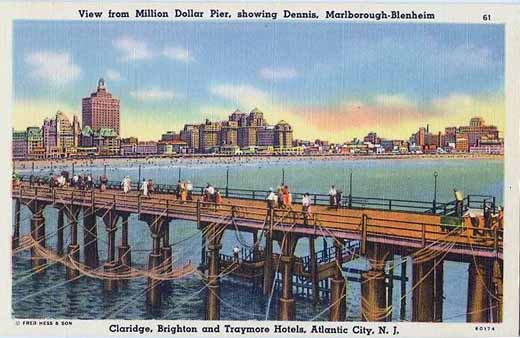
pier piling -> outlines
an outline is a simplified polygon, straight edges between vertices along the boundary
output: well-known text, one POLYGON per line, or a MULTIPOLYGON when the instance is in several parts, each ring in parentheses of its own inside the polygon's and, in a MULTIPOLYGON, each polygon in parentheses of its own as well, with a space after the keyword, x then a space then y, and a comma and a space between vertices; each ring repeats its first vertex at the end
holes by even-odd
POLYGON ((389 252, 385 246, 372 243, 366 243, 366 251, 370 264, 370 269, 361 275, 361 308, 362 314, 361 316, 363 321, 385 321, 387 318, 389 309, 386 308, 386 296, 385 273, 384 268, 389 252))
POLYGON ((345 289, 345 281, 342 274, 342 262, 343 264, 342 249, 343 245, 342 241, 336 239, 334 242, 335 250, 335 261, 336 265, 334 274, 331 280, 331 294, 330 301, 331 305, 329 311, 329 321, 344 321, 346 312, 345 289))
POLYGON ((263 279, 263 295, 270 295, 273 285, 273 274, 272 263, 273 250, 272 229, 274 212, 272 208, 269 208, 269 229, 265 233, 265 243, 264 256, 263 279))
POLYGON ((161 282, 158 278, 153 278, 153 275, 161 273, 160 267, 162 262, 161 243, 161 236, 165 222, 169 222, 169 219, 161 216, 140 214, 139 219, 146 222, 149 228, 152 241, 152 249, 149 255, 149 273, 151 274, 148 278, 147 282, 146 297, 146 301, 147 305, 154 308, 160 306, 161 302, 161 291, 160 286, 161 282))
POLYGON ((433 322, 442 322, 443 314, 443 303, 444 294, 443 290, 444 282, 444 262, 440 259, 435 259, 434 280, 434 315, 433 322))
POLYGON ((57 242, 56 244, 57 254, 61 256, 64 252, 64 218, 65 214, 64 209, 63 207, 60 207, 58 211, 57 232, 57 242))
POLYGON ((15 216, 14 229, 12 241, 12 248, 13 250, 17 248, 18 248, 19 244, 20 234, 20 220, 21 206, 21 202, 19 198, 15 200, 15 216))
POLYGON ((468 290, 467 313, 467 322, 476 322, 478 323, 489 322, 490 319, 488 285, 491 285, 491 271, 490 262, 486 259, 478 257, 475 257, 474 261, 470 262, 469 266, 468 281, 468 290))
MULTIPOLYGON (((35 208, 34 208, 31 220, 31 235, 34 240, 37 241, 40 246, 45 247, 45 220, 43 214, 44 206, 36 204, 35 208)), ((44 271, 43 267, 46 263, 46 259, 41 257, 33 248, 31 248, 32 266, 33 271, 40 273, 44 271)))
POLYGON ((295 316, 295 302, 293 294, 293 285, 292 281, 293 277, 294 252, 298 237, 291 233, 285 233, 284 237, 280 241, 281 252, 280 259, 282 270, 282 292, 279 301, 279 315, 278 313, 279 320, 294 320, 295 316))
POLYGON ((419 263, 414 262, 412 269, 412 284, 414 288, 412 294, 412 321, 421 322, 434 322, 434 300, 435 292, 434 294, 435 287, 434 260, 434 259, 419 263))
POLYGON ((97 268, 99 264, 98 249, 97 235, 96 216, 93 209, 89 207, 83 210, 84 215, 83 224, 84 246, 83 250, 85 263, 88 267, 93 268, 97 268))
POLYGON ((173 270, 172 263, 172 249, 170 245, 169 236, 169 228, 170 230, 169 222, 165 221, 163 227, 163 237, 162 235, 163 245, 161 249, 162 259, 162 261, 166 264, 167 264, 165 271, 169 273, 173 270))
MULTIPOLYGON (((71 262, 78 263, 80 262, 80 246, 78 243, 78 216, 81 209, 79 207, 71 205, 67 210, 67 217, 69 220, 71 232, 71 239, 67 249, 68 258, 71 262)), ((73 267, 67 266, 66 271, 67 280, 71 280, 76 279, 79 275, 79 270, 73 267)))
POLYGON ((213 224, 206 224, 205 227, 210 227, 206 233, 207 238, 206 238, 209 260, 208 264, 207 285, 206 320, 219 320, 220 318, 220 256, 219 252, 222 247, 221 241, 224 231, 219 228, 219 224, 211 223, 213 224))
POLYGON ((122 220, 121 227, 122 231, 121 236, 121 244, 118 249, 118 259, 120 266, 120 271, 128 271, 131 266, 132 262, 131 257, 131 249, 129 244, 128 235, 128 223, 129 213, 122 213, 121 216, 122 220))
MULTIPOLYGON (((116 241, 116 237, 118 217, 114 210, 110 210, 103 218, 104 223, 107 234, 107 260, 103 268, 105 272, 113 273, 117 272, 118 266, 118 262, 115 255, 116 241)), ((117 280, 108 278, 104 279, 104 290, 108 292, 115 290, 117 287, 117 280)))

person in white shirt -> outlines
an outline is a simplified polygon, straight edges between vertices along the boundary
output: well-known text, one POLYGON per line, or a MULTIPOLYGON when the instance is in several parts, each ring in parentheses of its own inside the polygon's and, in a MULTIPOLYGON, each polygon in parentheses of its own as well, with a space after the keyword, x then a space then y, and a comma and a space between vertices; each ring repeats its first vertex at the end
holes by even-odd
POLYGON ((125 194, 129 192, 130 192, 131 188, 131 181, 129 177, 127 176, 123 179, 122 186, 123 184, 123 189, 125 194))
POLYGON ((148 183, 144 178, 141 186, 141 190, 143 191, 143 195, 146 197, 148 197, 148 193, 149 187, 148 183))
POLYGON ((336 204, 336 198, 337 192, 334 185, 332 185, 330 190, 329 191, 329 205, 330 207, 334 207, 336 204))
POLYGON ((278 200, 278 196, 274 193, 273 188, 270 188, 270 191, 267 197, 266 196, 267 203, 269 208, 274 208, 278 200))
POLYGON ((208 197, 208 201, 213 202, 215 202, 215 190, 213 186, 212 185, 208 185, 207 189, 208 197))
POLYGON ((311 199, 310 198, 309 193, 305 193, 302 198, 302 211, 304 219, 304 222, 307 223, 308 217, 310 214, 311 199))
POLYGON ((186 184, 187 196, 187 200, 192 200, 193 187, 192 183, 188 180, 186 184))
POLYGON ((239 255, 240 251, 239 247, 235 246, 233 249, 233 254, 235 262, 239 263, 239 255))

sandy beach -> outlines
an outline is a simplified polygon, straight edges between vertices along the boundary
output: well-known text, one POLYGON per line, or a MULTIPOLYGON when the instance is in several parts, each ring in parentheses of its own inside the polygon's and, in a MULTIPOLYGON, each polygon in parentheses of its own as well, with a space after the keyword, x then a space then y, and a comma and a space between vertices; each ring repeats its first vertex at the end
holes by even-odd
POLYGON ((69 168, 73 165, 79 167, 100 167, 105 165, 108 167, 116 167, 132 165, 155 166, 174 165, 181 165, 185 166, 194 165, 229 165, 240 164, 263 163, 293 162, 302 161, 340 161, 379 160, 420 159, 431 160, 440 159, 445 160, 449 159, 458 160, 462 159, 466 160, 471 159, 479 160, 484 159, 490 159, 503 160, 503 155, 479 154, 466 154, 417 154, 395 155, 340 155, 336 154, 326 155, 305 155, 283 156, 207 156, 199 155, 176 157, 156 157, 134 158, 104 158, 82 159, 38 160, 32 160, 14 161, 13 165, 16 170, 25 170, 30 169, 34 166, 35 169, 64 169, 69 168))

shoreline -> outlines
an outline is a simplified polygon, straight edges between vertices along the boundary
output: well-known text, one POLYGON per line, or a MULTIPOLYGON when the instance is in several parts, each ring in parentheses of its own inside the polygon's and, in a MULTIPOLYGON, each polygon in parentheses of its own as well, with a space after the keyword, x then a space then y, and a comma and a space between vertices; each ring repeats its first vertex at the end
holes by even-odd
POLYGON ((276 156, 232 156, 200 155, 172 157, 162 157, 158 156, 142 157, 124 157, 81 159, 75 159, 15 160, 11 162, 14 169, 23 170, 31 169, 33 165, 35 169, 51 169, 68 168, 73 164, 78 167, 95 166, 111 166, 126 165, 130 164, 135 165, 152 165, 169 164, 173 165, 206 164, 226 164, 231 165, 236 164, 249 163, 315 161, 349 161, 372 160, 484 160, 503 160, 505 155, 481 154, 415 154, 393 155, 340 155, 336 154, 326 155, 298 155, 276 156))

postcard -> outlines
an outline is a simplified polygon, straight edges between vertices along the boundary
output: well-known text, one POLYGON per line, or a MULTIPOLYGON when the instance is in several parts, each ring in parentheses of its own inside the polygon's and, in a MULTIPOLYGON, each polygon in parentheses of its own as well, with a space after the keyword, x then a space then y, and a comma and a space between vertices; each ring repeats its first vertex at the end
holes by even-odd
POLYGON ((103 336, 256 337, 489 337, 518 335, 519 281, 519 210, 520 6, 495 4, 303 3, 247 3, 24 2, 0 4, 2 98, 2 211, 0 336, 103 336))

